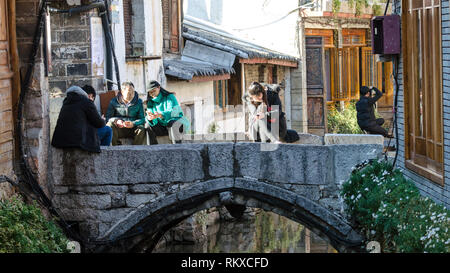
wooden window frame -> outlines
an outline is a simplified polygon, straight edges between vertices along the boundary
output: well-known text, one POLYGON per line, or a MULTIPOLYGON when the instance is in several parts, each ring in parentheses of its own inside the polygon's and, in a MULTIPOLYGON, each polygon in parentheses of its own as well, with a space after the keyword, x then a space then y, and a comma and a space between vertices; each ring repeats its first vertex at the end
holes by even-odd
POLYGON ((343 43, 343 47, 360 46, 366 46, 366 33, 367 29, 363 28, 365 29, 342 29, 342 34, 343 40, 342 38, 343 43), (353 43, 352 41, 352 37, 358 37, 359 39, 359 43, 353 43), (350 39, 350 43, 344 43, 346 39, 350 39))
POLYGON ((163 38, 164 36, 163 48, 165 52, 174 53, 181 53, 183 46, 183 39, 181 33, 182 9, 182 0, 159 0, 162 1, 163 11, 163 38), (167 9, 164 8, 167 4, 167 9))
POLYGON ((265 73, 266 65, 259 65, 258 68, 258 82, 261 82, 259 83, 265 82, 265 73))
POLYGON ((422 176, 444 187, 444 185, 443 130, 443 111, 442 92, 443 88, 442 65, 442 45, 441 4, 439 0, 418 1, 402 0, 402 25, 407 27, 402 28, 402 48, 404 63, 404 84, 405 144, 405 167, 422 176), (419 52, 418 41, 420 45, 421 52, 419 52), (422 3, 426 7, 419 7, 422 3), (420 21, 420 29, 417 28, 420 21), (429 26, 431 22, 431 32, 429 26), (422 76, 422 82, 419 81, 422 76))
POLYGON ((132 0, 123 0, 123 14, 124 26, 125 46, 126 56, 132 56, 132 27, 132 0))
POLYGON ((228 99, 228 80, 219 80, 213 82, 214 101, 214 105, 220 107, 218 108, 222 110, 221 111, 225 112, 227 111, 228 99), (222 102, 222 106, 220 106, 220 97, 222 102), (222 96, 219 95, 220 91, 222 94, 222 96))
POLYGON ((393 62, 377 62, 375 56, 371 54, 373 48, 369 47, 363 47, 361 50, 361 69, 362 73, 361 78, 361 86, 372 86, 377 87, 380 91, 384 92, 383 95, 377 103, 378 105, 387 106, 393 106, 393 83, 392 79, 393 69, 393 62), (368 72, 369 66, 372 68, 372 75, 367 78, 369 71, 368 72), (383 74, 383 66, 385 67, 383 74), (383 89, 383 83, 385 87, 383 91, 383 89))
POLYGON ((274 65, 272 68, 272 84, 278 84, 278 66, 274 65))
POLYGON ((333 29, 307 29, 309 28, 305 29, 305 35, 308 36, 319 36, 323 37, 324 42, 324 46, 325 48, 334 47, 334 38, 333 29))
POLYGON ((359 47, 346 47, 337 49, 333 48, 330 49, 330 62, 331 66, 330 71, 331 83, 330 85, 332 101, 347 101, 359 99, 359 87, 360 83, 359 68, 359 59, 360 61, 359 47), (351 78, 353 74, 354 79, 351 78))

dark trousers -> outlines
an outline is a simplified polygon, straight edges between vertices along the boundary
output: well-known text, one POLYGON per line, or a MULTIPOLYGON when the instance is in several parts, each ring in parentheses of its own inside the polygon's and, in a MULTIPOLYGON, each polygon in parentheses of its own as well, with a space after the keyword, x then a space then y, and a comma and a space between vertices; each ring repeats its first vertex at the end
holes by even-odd
POLYGON ((384 124, 384 120, 383 118, 379 118, 374 121, 370 122, 368 126, 362 127, 360 128, 366 131, 370 134, 376 134, 386 136, 384 137, 388 136, 388 132, 382 127, 380 126, 384 124))
POLYGON ((108 122, 107 126, 110 126, 113 132, 112 141, 112 145, 114 146, 118 145, 118 142, 119 138, 133 138, 133 145, 145 145, 146 136, 145 134, 145 130, 144 126, 140 125, 133 128, 118 128, 115 124, 114 122, 108 122))
MULTIPOLYGON (((159 123, 158 123, 154 126, 150 126, 147 122, 145 126, 145 127, 149 136, 150 144, 150 145, 154 145, 158 144, 157 140, 157 136, 168 136, 171 129, 173 125, 176 121, 170 121, 167 126, 164 126, 159 123)), ((183 126, 181 126, 179 130, 180 133, 184 132, 183 131, 183 126)))
POLYGON ((100 141, 100 145, 103 146, 110 146, 112 139, 113 132, 111 127, 107 126, 105 126, 101 128, 98 128, 98 136, 100 141))

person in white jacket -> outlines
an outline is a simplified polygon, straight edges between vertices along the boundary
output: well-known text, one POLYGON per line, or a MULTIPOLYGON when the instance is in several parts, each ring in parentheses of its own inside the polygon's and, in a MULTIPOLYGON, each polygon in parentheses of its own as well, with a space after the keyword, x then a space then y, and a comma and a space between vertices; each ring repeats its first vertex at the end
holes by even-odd
POLYGON ((243 99, 244 103, 246 103, 249 114, 249 129, 248 133, 249 137, 252 141, 257 141, 259 136, 261 142, 268 142, 269 139, 271 143, 281 143, 272 133, 268 128, 267 123, 267 118, 270 113, 267 111, 268 105, 267 98, 267 94, 264 88, 260 83, 256 82, 252 82, 248 89, 248 93, 244 95, 243 99))

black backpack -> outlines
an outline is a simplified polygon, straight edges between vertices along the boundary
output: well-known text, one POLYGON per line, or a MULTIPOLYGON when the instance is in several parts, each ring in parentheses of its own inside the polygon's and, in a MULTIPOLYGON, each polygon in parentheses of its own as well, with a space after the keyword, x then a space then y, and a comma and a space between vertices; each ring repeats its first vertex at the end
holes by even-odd
MULTIPOLYGON (((285 136, 281 138, 284 142, 291 143, 298 141, 300 138, 298 134, 295 130, 285 128, 287 127, 287 126, 284 112, 280 112, 280 136, 283 136, 283 130, 286 130, 285 136)), ((279 95, 279 93, 281 89, 280 85, 274 84, 271 85, 267 84, 263 84, 267 91, 269 103, 270 105, 272 101, 279 101, 280 105, 279 106, 281 110, 281 106, 282 108, 281 101, 279 95)))
POLYGON ((289 143, 293 143, 299 140, 300 139, 299 135, 296 131, 291 129, 287 129, 286 135, 284 139, 285 142, 289 143))

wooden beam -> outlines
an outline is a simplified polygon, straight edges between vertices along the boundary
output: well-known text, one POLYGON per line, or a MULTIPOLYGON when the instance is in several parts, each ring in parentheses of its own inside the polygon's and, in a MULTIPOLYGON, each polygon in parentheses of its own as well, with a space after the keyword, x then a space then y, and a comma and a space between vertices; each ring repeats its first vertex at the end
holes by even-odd
POLYGON ((200 82, 213 81, 226 80, 230 79, 230 74, 224 74, 222 75, 203 76, 194 76, 192 80, 188 81, 191 82, 200 82))
POLYGON ((241 59, 238 61, 242 64, 269 64, 282 66, 298 68, 298 63, 294 61, 283 60, 277 59, 257 58, 253 58, 249 59, 241 59))
POLYGON ((324 18, 325 17, 329 17, 346 18, 355 18, 368 19, 372 18, 372 15, 370 14, 363 14, 357 15, 353 13, 348 13, 340 12, 336 13, 325 11, 323 13, 324 18))

